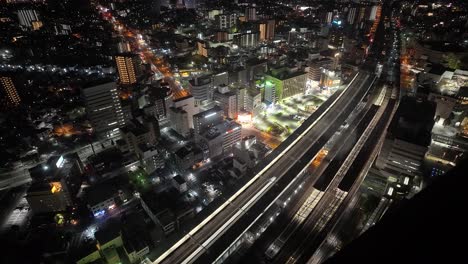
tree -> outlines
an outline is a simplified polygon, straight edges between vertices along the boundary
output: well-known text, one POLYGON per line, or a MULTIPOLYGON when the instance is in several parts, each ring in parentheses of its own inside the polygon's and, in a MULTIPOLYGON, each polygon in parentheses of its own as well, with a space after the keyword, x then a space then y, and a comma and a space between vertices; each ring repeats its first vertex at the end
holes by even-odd
POLYGON ((458 57, 453 53, 449 53, 449 54, 443 56, 445 63, 444 65, 449 68, 452 69, 459 69, 461 65, 461 59, 458 57))

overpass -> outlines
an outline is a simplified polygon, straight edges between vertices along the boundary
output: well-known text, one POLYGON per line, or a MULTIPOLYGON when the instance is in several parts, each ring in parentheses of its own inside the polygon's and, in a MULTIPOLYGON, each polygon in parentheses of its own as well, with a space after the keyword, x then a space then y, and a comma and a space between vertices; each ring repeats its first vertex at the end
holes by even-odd
MULTIPOLYGON (((276 204, 278 200, 296 181, 302 175, 312 159, 317 156, 326 143, 335 133, 357 105, 362 101, 373 86, 376 79, 372 74, 362 72, 357 74, 343 90, 338 91, 315 112, 289 137, 263 161, 253 169, 252 174, 249 181, 200 223, 178 241, 152 263, 192 263, 196 262, 205 263, 214 261, 221 262, 228 257, 231 250, 225 251, 226 247, 232 249, 239 245, 245 237, 246 231, 252 228, 253 223, 257 222, 261 217, 270 216, 271 210, 276 210, 276 204)), ((288 201, 284 201, 285 206, 288 201)))

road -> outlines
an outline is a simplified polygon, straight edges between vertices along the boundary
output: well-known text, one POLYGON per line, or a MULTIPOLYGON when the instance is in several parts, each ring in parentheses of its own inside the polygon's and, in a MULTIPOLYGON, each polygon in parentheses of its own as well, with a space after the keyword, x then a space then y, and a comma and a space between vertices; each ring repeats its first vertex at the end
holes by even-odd
MULTIPOLYGON (((276 198, 277 186, 287 186, 297 175, 288 171, 299 172, 304 167, 302 163, 310 161, 333 134, 339 126, 336 122, 338 118, 345 119, 364 95, 373 81, 370 75, 366 73, 359 73, 345 90, 338 92, 326 102, 271 154, 257 166, 253 169, 250 180, 224 203, 172 247, 157 259, 153 263, 191 263, 218 239, 225 242, 221 237, 229 230, 243 230, 236 228, 231 228, 241 217, 246 216, 245 212, 249 210, 255 205, 261 204, 267 206, 276 198), (273 188, 275 192, 268 192, 273 188), (310 146, 308 149, 303 146, 310 146), (261 203, 256 202, 262 199, 261 203)), ((247 221, 241 221, 244 225, 247 221)), ((215 251, 210 248, 210 252, 215 251)))

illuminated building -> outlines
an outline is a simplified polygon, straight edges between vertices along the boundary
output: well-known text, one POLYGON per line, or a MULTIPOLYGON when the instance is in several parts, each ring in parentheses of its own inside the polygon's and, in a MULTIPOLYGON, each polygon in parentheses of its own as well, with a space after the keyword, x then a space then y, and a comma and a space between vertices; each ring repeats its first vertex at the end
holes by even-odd
POLYGON ((216 105, 212 108, 208 110, 199 113, 193 116, 195 138, 198 139, 199 135, 203 133, 208 129, 222 122, 224 118, 223 114, 224 110, 220 107, 216 105))
POLYGON ((259 26, 259 34, 260 32, 259 39, 260 41, 273 40, 273 39, 275 35, 275 20, 268 20, 268 21, 260 23, 259 26))
POLYGON ((248 7, 245 9, 245 15, 246 21, 255 21, 257 20, 256 11, 255 4, 254 6, 248 7))
POLYGON ((225 156, 232 153, 232 147, 236 144, 241 140, 241 125, 229 119, 227 119, 222 122, 214 126, 209 128, 206 132, 202 133, 200 137, 201 145, 205 147, 209 150, 209 154, 210 158, 211 158, 223 155, 225 156))
POLYGON ((226 85, 222 85, 220 86, 219 86, 217 91, 214 92, 213 98, 220 106, 224 111, 224 115, 229 118, 233 119, 237 117, 237 111, 238 113, 237 104, 237 96, 235 92, 230 91, 228 87, 226 85))
POLYGON ((215 41, 220 42, 225 42, 229 41, 229 35, 227 31, 217 31, 215 35, 215 41))
POLYGON ((253 114, 256 114, 255 111, 261 104, 261 94, 259 90, 253 89, 248 89, 246 95, 244 103, 244 108, 242 109, 253 114))
POLYGON ((351 7, 348 12, 347 20, 348 24, 353 25, 356 20, 357 8, 355 7, 351 7))
POLYGON ((139 77, 141 73, 142 66, 141 65, 141 61, 138 55, 134 54, 124 54, 115 56, 115 60, 119 77, 120 83, 125 85, 134 84, 137 82, 139 77))
POLYGON ((258 45, 259 37, 259 33, 257 32, 253 32, 249 30, 245 33, 242 33, 234 35, 233 42, 237 45, 241 47, 254 47, 258 45))
POLYGON ((65 211, 68 207, 73 205, 76 196, 80 189, 82 180, 81 176, 84 172, 84 167, 80 159, 76 153, 63 156, 56 156, 52 157, 45 163, 30 169, 30 173, 33 180, 31 187, 27 191, 26 199, 34 213, 41 213, 65 211))
POLYGON ((251 124, 252 122, 252 114, 248 112, 240 112, 237 119, 239 123, 244 124, 251 124))
POLYGON ((156 169, 163 168, 165 167, 164 154, 164 152, 157 148, 153 146, 149 146, 146 144, 140 144, 136 152, 141 161, 141 163, 143 167, 148 174, 153 173, 156 169))
POLYGON ((18 12, 17 13, 20 26, 24 28, 31 29, 33 28, 33 22, 35 21, 39 21, 39 17, 37 12, 35 11, 37 10, 26 9, 28 10, 18 10, 18 12))
POLYGON ((13 82, 11 77, 4 76, 0 76, 0 83, 2 88, 2 92, 7 100, 8 104, 12 105, 13 106, 17 106, 20 104, 21 100, 13 82))
POLYGON ((334 62, 332 59, 328 58, 323 58, 321 59, 315 60, 310 62, 309 65, 309 70, 308 79, 315 81, 320 81, 321 75, 323 69, 328 69, 332 67, 334 62))
POLYGON ((264 86, 264 102, 268 104, 277 103, 277 91, 276 87, 274 83, 270 81, 265 81, 264 86))
POLYGON ((39 30, 43 25, 42 21, 33 21, 32 24, 32 29, 35 30, 39 30))
POLYGON ((336 31, 331 34, 330 33, 329 45, 335 49, 338 49, 342 47, 343 43, 343 35, 341 32, 337 31, 336 31))
POLYGON ((211 90, 212 90, 212 76, 210 75, 206 75, 204 76, 200 76, 193 79, 189 81, 189 85, 190 91, 195 100, 195 105, 199 105, 203 102, 209 99, 209 95, 211 90))
POLYGON ((322 72, 321 77, 319 84, 320 87, 325 88, 336 88, 340 86, 341 84, 341 79, 339 75, 336 71, 332 71, 324 69, 322 72))
POLYGON ((190 130, 194 127, 193 122, 193 115, 197 114, 199 111, 199 107, 195 104, 195 100, 193 96, 187 93, 185 96, 174 99, 173 100, 173 108, 184 110, 187 114, 187 125, 190 130))
POLYGON ((236 26, 237 24, 238 15, 234 13, 230 14, 222 14, 215 16, 215 23, 218 29, 231 29, 231 28, 236 26))
POLYGON ((237 110, 240 111, 244 110, 245 112, 245 108, 247 93, 247 88, 243 87, 239 87, 236 91, 237 106, 237 110))
POLYGON ((197 54, 206 57, 208 57, 208 50, 209 48, 207 42, 203 41, 198 41, 197 44, 197 54))
POLYGON ((112 82, 111 82, 89 87, 83 89, 82 92, 85 100, 88 116, 96 132, 111 137, 117 136, 119 128, 125 126, 125 119, 117 89, 116 83, 112 82))
POLYGON ((282 100, 291 96, 298 94, 304 93, 306 86, 307 77, 307 73, 301 71, 295 72, 290 72, 287 68, 283 67, 283 68, 272 69, 270 72, 265 75, 265 100, 271 102, 271 103, 282 100), (271 96, 267 99, 267 85, 271 91, 271 96))

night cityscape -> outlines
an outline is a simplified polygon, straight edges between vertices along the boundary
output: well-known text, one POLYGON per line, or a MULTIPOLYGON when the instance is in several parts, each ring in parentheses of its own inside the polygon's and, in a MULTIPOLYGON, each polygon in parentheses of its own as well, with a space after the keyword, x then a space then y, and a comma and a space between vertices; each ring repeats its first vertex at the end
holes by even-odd
POLYGON ((468 209, 468 105, 468 0, 47 0, 0 0, 0 263, 153 264, 230 263, 468 263, 465 241, 468 231, 464 209, 468 209))

